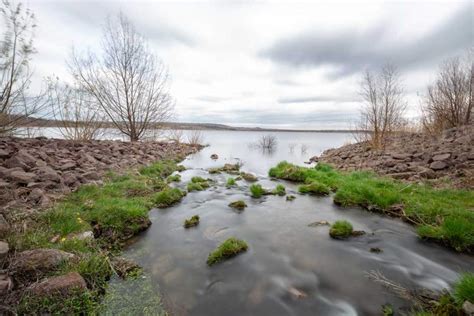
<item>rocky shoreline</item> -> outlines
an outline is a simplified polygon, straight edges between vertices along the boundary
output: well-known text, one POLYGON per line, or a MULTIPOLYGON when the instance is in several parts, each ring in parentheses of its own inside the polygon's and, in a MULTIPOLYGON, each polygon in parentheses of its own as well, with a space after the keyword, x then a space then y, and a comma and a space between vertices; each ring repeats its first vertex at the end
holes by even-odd
POLYGON ((466 189, 474 189, 474 124, 444 131, 442 135, 436 137, 424 134, 410 133, 398 135, 391 137, 383 149, 373 149, 366 143, 362 142, 324 151, 320 157, 314 157, 310 160, 328 163, 341 170, 349 171, 360 170, 370 170, 382 175, 398 179, 417 182, 427 180, 439 183, 444 179, 448 180, 450 186, 466 189))

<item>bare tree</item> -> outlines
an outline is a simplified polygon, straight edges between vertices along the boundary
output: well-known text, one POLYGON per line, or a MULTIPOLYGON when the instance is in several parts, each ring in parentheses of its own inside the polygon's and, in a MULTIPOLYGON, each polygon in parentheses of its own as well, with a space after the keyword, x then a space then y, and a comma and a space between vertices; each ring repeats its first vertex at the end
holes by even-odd
POLYGON ((436 81, 428 87, 427 92, 422 109, 423 115, 423 127, 430 132, 439 132, 444 129, 464 125, 473 122, 474 84, 474 50, 470 50, 464 59, 458 57, 447 60, 441 66, 436 81))
POLYGON ((123 14, 119 14, 116 18, 109 18, 104 29, 102 45, 102 55, 99 57, 91 53, 79 57, 73 50, 69 64, 70 69, 79 85, 95 97, 98 103, 118 130, 129 137, 130 141, 137 141, 143 137, 147 129, 159 128, 161 123, 169 119, 173 108, 173 101, 168 91, 169 76, 166 67, 149 49, 145 40, 123 14))
POLYGON ((33 55, 36 52, 33 45, 34 31, 36 27, 35 16, 28 8, 25 9, 22 3, 15 4, 7 0, 3 0, 0 4, 0 12, 6 27, 0 42, 0 134, 8 133, 13 131, 18 127, 25 124, 32 119, 33 115, 40 113, 44 106, 44 93, 34 97, 26 94, 30 86, 32 73, 29 66, 33 55))
POLYGON ((59 125, 59 131, 65 139, 82 141, 95 139, 100 134, 103 123, 103 117, 95 100, 92 96, 82 89, 77 87, 73 87, 66 84, 61 84, 58 79, 49 79, 48 97, 48 101, 51 108, 51 112, 54 118, 59 125))
POLYGON ((204 137, 201 131, 199 130, 194 130, 190 132, 189 132, 187 136, 187 140, 188 144, 195 145, 202 145, 204 141, 204 137))
POLYGON ((387 64, 381 68, 380 73, 375 73, 366 71, 361 84, 361 95, 364 101, 364 104, 361 110, 361 119, 359 129, 367 132, 365 135, 372 145, 377 148, 383 146, 388 136, 399 128, 403 122, 403 117, 406 107, 404 99, 400 76, 398 71, 393 65, 387 64))
POLYGON ((257 146, 262 149, 268 150, 272 150, 276 147, 278 142, 276 136, 272 135, 268 134, 270 135, 262 135, 259 139, 257 143, 257 146))

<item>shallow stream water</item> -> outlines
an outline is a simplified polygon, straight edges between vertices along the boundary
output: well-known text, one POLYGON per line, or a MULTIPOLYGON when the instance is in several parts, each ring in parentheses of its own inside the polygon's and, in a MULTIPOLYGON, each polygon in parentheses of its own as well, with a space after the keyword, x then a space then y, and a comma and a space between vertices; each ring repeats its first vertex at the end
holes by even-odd
MULTIPOLYGON (((297 194, 297 184, 269 179, 267 175, 268 169, 283 160, 303 165, 304 160, 328 148, 340 146, 351 139, 351 135, 334 133, 273 133, 278 139, 278 146, 273 152, 262 151, 252 145, 264 132, 225 132, 204 132, 205 141, 211 145, 182 162, 188 169, 181 173, 182 181, 175 185, 183 189, 194 175, 212 179, 216 182, 206 191, 189 193, 178 205, 165 209, 156 209, 149 212, 153 225, 126 248, 124 255, 135 260, 144 268, 146 277, 154 289, 148 295, 161 294, 164 307, 173 315, 381 315, 381 305, 388 303, 401 307, 409 305, 366 276, 368 271, 379 271, 388 278, 409 287, 422 287, 432 289, 450 288, 460 272, 474 270, 474 257, 456 253, 437 245, 420 241, 412 226, 398 220, 378 215, 356 208, 340 208, 333 204, 332 197, 316 197, 297 194), (244 164, 242 170, 257 174, 261 185, 272 189, 279 183, 285 184, 288 194, 296 195, 295 201, 286 201, 285 197, 267 196, 260 199, 250 198, 249 183, 242 179, 235 188, 226 188, 225 182, 232 175, 224 174, 211 175, 205 170, 238 161, 244 164), (220 264, 209 267, 206 263, 207 255, 229 236, 245 240, 249 246, 248 251, 220 264), (322 220, 332 222, 343 218, 351 222, 356 230, 365 230, 367 234, 344 241, 330 239, 327 226, 309 227, 310 223, 322 220), (197 214, 201 217, 200 224, 195 228, 183 229, 183 220, 197 214), (243 199, 249 207, 239 213, 228 207, 229 202, 243 199), (369 248, 380 248, 382 252, 373 254, 369 248), (215 153, 220 158, 214 162, 209 156, 215 153)), ((127 300, 133 302, 138 291, 127 291, 127 300)))

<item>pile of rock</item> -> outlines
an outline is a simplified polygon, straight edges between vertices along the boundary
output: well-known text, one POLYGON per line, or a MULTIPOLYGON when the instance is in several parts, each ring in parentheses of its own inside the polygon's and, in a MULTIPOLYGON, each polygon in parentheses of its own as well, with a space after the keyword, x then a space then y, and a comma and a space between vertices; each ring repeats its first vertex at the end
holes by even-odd
MULTIPOLYGON (((9 137, 1 137, 0 142, 0 213, 8 217, 7 209, 27 209, 45 207, 54 199, 73 190, 82 184, 99 182, 105 172, 111 170, 127 170, 137 165, 144 165, 163 158, 172 158, 181 157, 197 151, 200 147, 185 144, 148 142, 92 141, 79 142, 65 140, 40 138, 28 139, 9 137)), ((2 218, 0 218, 0 227, 2 224, 2 218)))
POLYGON ((423 134, 403 134, 395 136, 389 139, 384 149, 373 150, 367 143, 358 143, 344 146, 337 149, 331 149, 324 152, 317 160, 331 164, 342 170, 372 170, 379 174, 390 176, 394 178, 412 181, 418 181, 422 179, 435 179, 443 177, 449 177, 455 186, 474 189, 474 125, 470 125, 447 130, 440 136, 436 137, 423 134))

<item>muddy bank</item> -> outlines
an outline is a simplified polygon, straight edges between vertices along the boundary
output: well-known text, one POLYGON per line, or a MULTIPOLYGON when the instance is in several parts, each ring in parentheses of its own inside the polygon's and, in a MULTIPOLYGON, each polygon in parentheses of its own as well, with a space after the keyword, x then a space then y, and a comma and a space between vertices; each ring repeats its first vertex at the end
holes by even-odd
POLYGON ((413 181, 447 178, 454 187, 474 189, 474 125, 470 125, 447 130, 441 135, 436 137, 423 134, 405 134, 391 137, 384 149, 371 149, 366 142, 347 145, 336 149, 325 150, 317 160, 331 164, 342 170, 371 170, 381 175, 386 175, 398 179, 413 181))
POLYGON ((32 209, 45 208, 58 198, 74 190, 81 185, 89 183, 100 183, 103 175, 108 171, 118 171, 129 170, 135 166, 144 165, 161 159, 183 157, 197 151, 199 147, 183 144, 151 142, 139 142, 135 143, 116 141, 89 141, 83 142, 55 139, 38 138, 30 139, 7 137, 1 137, 0 143, 0 213, 8 220, 12 220, 17 213, 13 214, 12 209, 23 213, 32 209))

